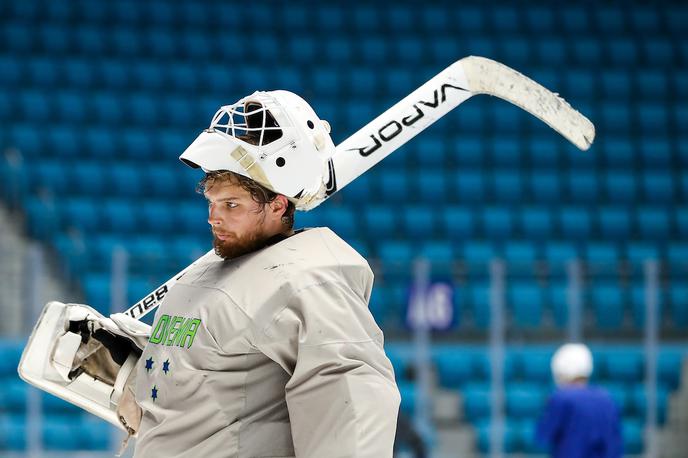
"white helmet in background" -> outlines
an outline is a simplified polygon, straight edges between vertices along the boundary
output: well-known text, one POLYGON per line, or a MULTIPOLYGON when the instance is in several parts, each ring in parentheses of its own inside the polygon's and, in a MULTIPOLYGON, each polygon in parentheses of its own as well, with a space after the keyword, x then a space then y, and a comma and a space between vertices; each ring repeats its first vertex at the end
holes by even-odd
POLYGON ((295 94, 287 91, 278 90, 266 92, 258 91, 231 105, 221 107, 212 119, 210 127, 202 132, 197 138, 180 156, 180 160, 194 168, 201 168, 206 172, 222 170, 228 170, 252 179, 276 193, 284 195, 295 203, 297 209, 307 209, 310 202, 325 195, 329 183, 332 179, 329 174, 328 162, 334 153, 335 147, 331 138, 329 124, 318 117, 308 103, 295 94))
POLYGON ((586 345, 582 344, 569 343, 562 346, 556 351, 551 361, 551 368, 554 380, 557 385, 561 385, 569 383, 577 379, 582 378, 589 379, 593 370, 593 360, 592 355, 589 349, 586 345))

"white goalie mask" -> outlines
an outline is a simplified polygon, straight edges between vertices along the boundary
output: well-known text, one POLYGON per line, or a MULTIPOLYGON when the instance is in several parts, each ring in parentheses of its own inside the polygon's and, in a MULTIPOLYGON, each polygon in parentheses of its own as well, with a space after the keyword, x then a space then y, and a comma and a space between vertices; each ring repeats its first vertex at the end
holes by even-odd
POLYGON ((284 195, 295 203, 297 209, 308 209, 313 199, 325 195, 330 180, 328 162, 336 149, 330 136, 330 125, 318 117, 308 103, 295 94, 287 91, 278 90, 266 92, 256 92, 231 105, 221 107, 213 117, 210 127, 202 132, 180 157, 181 161, 194 168, 201 168, 206 172, 225 170, 234 172, 252 179, 276 193, 284 195))

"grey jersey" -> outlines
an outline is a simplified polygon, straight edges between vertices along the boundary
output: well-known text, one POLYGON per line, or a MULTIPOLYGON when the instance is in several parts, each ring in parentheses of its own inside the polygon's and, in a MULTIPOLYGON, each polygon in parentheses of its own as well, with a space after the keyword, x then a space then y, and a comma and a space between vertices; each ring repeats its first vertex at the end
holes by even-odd
POLYGON ((306 457, 319 458, 354 457, 391 458, 399 401, 393 370, 383 350, 383 336, 367 307, 374 277, 366 261, 359 254, 327 228, 309 229, 251 254, 229 261, 215 260, 188 271, 171 290, 155 315, 152 335, 139 362, 136 385, 136 399, 144 411, 136 447, 135 457, 213 457, 306 457))

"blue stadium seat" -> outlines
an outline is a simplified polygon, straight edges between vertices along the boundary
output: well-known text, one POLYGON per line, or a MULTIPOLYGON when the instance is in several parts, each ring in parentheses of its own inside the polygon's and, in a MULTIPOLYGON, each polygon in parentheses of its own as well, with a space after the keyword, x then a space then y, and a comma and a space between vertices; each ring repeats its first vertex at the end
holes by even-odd
POLYGON ((359 227, 356 215, 352 209, 348 207, 340 207, 330 206, 325 208, 324 219, 325 224, 329 227, 341 237, 348 240, 349 239, 357 237, 360 235, 358 229, 359 227))
POLYGON ((522 131, 525 117, 520 109, 512 105, 506 104, 494 104, 488 106, 488 122, 490 126, 495 132, 499 132, 499 137, 491 139, 489 148, 491 161, 492 165, 512 166, 522 163, 522 148, 519 142, 518 134, 522 131))
POLYGON ((75 92, 59 91, 55 96, 56 120, 60 122, 71 123, 83 123, 87 118, 87 107, 85 97, 75 92))
POLYGON ((543 65, 554 66, 567 62, 568 56, 566 43, 559 37, 553 35, 551 40, 537 40, 534 45, 535 47, 535 54, 537 57, 537 61, 543 65))
POLYGON ((368 237, 374 240, 383 240, 391 237, 397 232, 397 213, 389 206, 366 206, 363 211, 363 219, 368 237))
POLYGON ((626 31, 627 27, 625 19, 624 12, 621 8, 613 7, 602 7, 593 11, 593 17, 598 28, 598 30, 603 30, 607 33, 613 34, 618 33, 622 33, 626 31))
MULTIPOLYGON (((454 161, 461 166, 476 166, 483 163, 486 153, 486 148, 484 144, 476 138, 462 137, 455 137, 451 151, 454 161)), ((481 129, 482 120, 478 119, 483 115, 476 106, 466 105, 469 113, 463 116, 468 122, 472 122, 479 125, 472 128, 481 129)), ((456 124, 467 129, 471 128, 470 126, 465 126, 460 118, 456 124)), ((459 117, 464 113, 460 110, 459 117)))
MULTIPOLYGON (((642 162, 646 169, 658 169, 662 170, 671 166, 672 160, 672 147, 668 139, 662 138, 642 138, 639 143, 639 150, 642 162)), ((662 120, 662 116, 666 119, 666 115, 662 110, 660 115, 654 111, 653 107, 646 106, 640 109, 644 116, 656 116, 660 120, 656 122, 650 119, 650 125, 645 128, 650 130, 652 134, 661 135, 660 126, 664 127, 668 121, 667 119, 662 120)))
MULTIPOLYGON (((649 101, 656 101, 665 97, 670 87, 667 75, 659 70, 649 69, 644 69, 646 70, 635 72, 635 81, 640 97, 649 101)), ((638 115, 644 115, 641 110, 638 115)), ((662 126, 663 128, 667 126, 662 126)))
POLYGON ((0 450, 5 450, 17 452, 22 452, 26 450, 26 418, 24 414, 23 415, 2 413, 0 416, 0 450))
MULTIPOLYGON (((490 323, 490 291, 489 284, 481 282, 469 286, 469 294, 474 326, 480 329, 486 329, 490 323)), ((489 266, 484 266, 486 272, 489 266)))
MULTIPOLYGON (((345 61, 349 61, 353 60, 354 52, 354 46, 351 41, 341 38, 335 38, 329 40, 324 43, 325 54, 324 56, 329 64, 337 64, 345 61)), ((325 92, 325 94, 330 94, 329 92, 325 92)))
POLYGON ((376 74, 372 69, 364 67, 359 68, 354 68, 344 76, 349 92, 365 97, 369 97, 378 92, 380 80, 376 74))
POLYGON ((621 137, 615 137, 613 136, 607 139, 601 139, 601 146, 603 155, 608 166, 617 169, 623 169, 632 164, 635 159, 635 143, 629 139, 621 137))
POLYGON ((78 430, 71 423, 70 418, 62 415, 52 415, 44 417, 42 427, 42 438, 45 449, 58 451, 79 450, 81 447, 81 437, 79 437, 78 430))
POLYGON ((454 187, 457 199, 462 202, 481 202, 484 200, 486 193, 486 189, 484 175, 477 171, 465 170, 467 171, 460 171, 453 175, 454 187))
POLYGON ((526 418, 535 418, 540 415, 546 400, 546 395, 541 386, 535 383, 512 383, 506 386, 505 394, 506 412, 509 417, 521 419, 526 418))
POLYGON ((624 454, 633 455, 642 453, 644 449, 643 428, 642 421, 633 417, 629 419, 622 419, 622 433, 624 454))
POLYGON ((85 197, 79 197, 64 200, 60 209, 61 214, 60 217, 61 224, 66 228, 74 228, 80 230, 84 235, 105 229, 101 224, 99 208, 93 199, 85 197))
POLYGON ((463 398, 464 415, 471 423, 475 423, 480 420, 488 417, 490 413, 491 398, 491 394, 489 385, 482 383, 472 382, 474 383, 467 383, 461 390, 463 398))
POLYGON ((514 323, 521 328, 536 328, 540 326, 542 322, 543 310, 543 298, 541 289, 536 285, 532 283, 518 282, 510 285, 508 289, 508 302, 514 323))
POLYGON ((415 411, 416 401, 416 392, 415 383, 411 382, 404 381, 400 382, 398 380, 397 384, 401 397, 400 410, 407 415, 413 415, 415 411))
POLYGON ((549 285, 545 292, 545 299, 547 303, 547 308, 551 310, 555 326, 559 328, 564 328, 568 322, 569 308, 568 299, 569 301, 568 283, 561 280, 556 280, 549 285))
POLYGON ((635 349, 619 348, 618 349, 610 348, 605 350, 603 355, 605 371, 605 374, 608 379, 631 384, 636 384, 642 381, 643 375, 643 355, 635 349))
POLYGON ((610 240, 624 240, 631 235, 631 225, 632 223, 629 212, 626 208, 618 207, 601 207, 598 211, 598 222, 601 235, 610 240))
POLYGON ((670 392, 675 390, 680 386, 681 370, 686 354, 682 348, 665 347, 661 349, 657 362, 658 376, 658 383, 666 386, 670 392))
POLYGON ((379 188, 381 197, 387 202, 402 202, 407 200, 410 192, 411 192, 407 173, 399 170, 382 170, 380 176, 379 188))
POLYGON ((424 166, 441 167, 445 165, 447 156, 447 145, 442 137, 434 136, 429 136, 427 137, 417 143, 414 156, 416 162, 424 166))
POLYGON ((169 202, 164 200, 144 200, 140 205, 140 211, 137 211, 137 217, 140 222, 139 230, 145 233, 156 234, 172 234, 176 232, 178 227, 176 206, 169 202))
POLYGON ((437 231, 436 217, 435 213, 431 207, 421 205, 419 206, 411 206, 403 207, 401 214, 401 220, 403 233, 409 240, 419 240, 425 238, 431 238, 437 231))
POLYGON ((441 239, 434 239, 423 243, 418 254, 428 260, 433 268, 433 272, 435 276, 440 275, 443 277, 449 277, 451 273, 452 264, 456 257, 456 255, 454 247, 450 241, 441 239))
POLYGON ((658 172, 648 171, 643 174, 641 183, 645 200, 648 202, 660 204, 665 204, 673 199, 673 185, 671 177, 664 172, 658 172))
MULTIPOLYGON (((521 449, 520 438, 522 434, 519 423, 507 417, 504 426, 502 438, 503 450, 508 454, 513 454, 521 449)), ((490 453, 491 445, 490 439, 493 428, 489 419, 485 418, 476 423, 476 432, 477 450, 486 456, 490 453)))
POLYGON ((18 149, 24 159, 38 156, 39 154, 43 154, 45 149, 44 138, 35 134, 35 127, 28 124, 16 123, 8 126, 7 138, 8 146, 18 149))
POLYGON ((483 227, 483 233, 485 237, 493 239, 506 239, 512 236, 513 228, 513 215, 507 207, 498 207, 488 206, 483 209, 481 216, 483 227))
POLYGON ((525 39, 515 37, 502 43, 500 54, 504 57, 506 62, 513 63, 514 66, 522 66, 530 63, 533 55, 533 46, 525 39))
POLYGON ((131 202, 127 200, 113 199, 107 199, 102 205, 102 221, 105 228, 112 232, 121 234, 132 233, 138 230, 137 218, 135 216, 135 205, 131 202))
POLYGON ((521 174, 517 172, 505 171, 497 171, 492 175, 493 185, 493 194, 497 202, 518 202, 522 200, 524 192, 524 187, 521 174))
POLYGON ((130 92, 127 96, 123 98, 128 123, 136 126, 149 128, 156 126, 166 118, 163 113, 157 96, 150 93, 138 92, 130 92))
POLYGON ((547 240, 553 235, 553 223, 551 214, 545 207, 526 207, 516 215, 520 220, 520 229, 523 235, 528 238, 532 238, 538 240, 547 240))
POLYGON ((544 246, 544 258, 549 264, 550 268, 557 272, 564 273, 566 272, 566 265, 571 261, 579 257, 579 253, 577 248, 571 241, 547 240, 544 246))
POLYGON ((675 209, 676 231, 677 235, 681 238, 685 240, 688 236, 688 207, 684 206, 675 209))
POLYGON ((678 242, 667 244, 666 249, 666 258, 668 262, 669 271, 675 271, 680 272, 682 265, 684 268, 688 266, 688 243, 678 241, 678 242))
POLYGON ((688 286, 681 284, 671 286, 669 292, 671 304, 671 315, 673 326, 679 329, 684 329, 688 328, 688 286))
POLYGON ((596 65, 601 63, 603 53, 600 41, 592 38, 584 38, 579 40, 575 40, 572 44, 572 61, 578 64, 592 64, 596 65))
POLYGON ((433 348, 433 359, 437 372, 439 385, 445 388, 457 388, 479 377, 475 363, 475 358, 474 353, 466 349, 453 346, 433 348))
MULTIPOLYGON (((658 385, 656 393, 656 411, 658 422, 661 426, 665 423, 666 417, 669 393, 668 388, 664 385, 658 385)), ((635 410, 638 416, 644 417, 647 409, 647 404, 646 387, 642 384, 637 384, 632 389, 631 395, 633 399, 635 410)))
POLYGON ((639 51, 634 41, 629 37, 615 37, 617 38, 612 38, 605 42, 607 50, 606 54, 611 62, 614 64, 623 65, 632 65, 638 61, 639 51))
POLYGON ((671 68, 675 60, 675 54, 673 45, 671 40, 664 36, 659 37, 655 36, 647 40, 643 40, 641 44, 644 58, 653 66, 668 66, 671 68))
POLYGON ((564 207, 560 209, 559 218, 559 225, 562 235, 571 240, 577 240, 586 239, 592 232, 592 227, 591 216, 588 210, 583 207, 564 207))
POLYGON ((413 261, 416 254, 414 249, 409 242, 403 241, 381 241, 378 246, 378 255, 382 264, 385 278, 389 280, 409 280, 412 275, 413 261))
POLYGON ((596 325, 603 329, 620 329, 623 323, 626 300, 619 284, 603 282, 602 281, 593 285, 591 295, 592 309, 595 316, 596 325))
POLYGON ((591 203, 596 201, 599 196, 599 184, 597 176, 593 171, 588 171, 586 172, 578 170, 579 171, 569 171, 566 177, 567 186, 569 195, 568 196, 569 201, 576 203, 591 203))
POLYGON ((636 181, 633 173, 625 171, 612 171, 603 177, 607 200, 611 203, 628 203, 636 201, 637 188, 636 181))
POLYGON ((369 202, 373 195, 372 188, 372 180, 370 174, 365 174, 358 177, 345 188, 345 190, 340 192, 340 194, 343 198, 344 203, 352 205, 361 205, 369 202))
POLYGON ((443 232, 443 236, 450 239, 462 241, 472 236, 475 232, 475 218, 472 212, 467 207, 447 206, 441 210, 439 217, 439 224, 443 232))
POLYGON ((143 179, 140 167, 136 164, 128 163, 117 163, 108 167, 104 172, 109 175, 108 185, 110 185, 108 194, 119 197, 136 199, 144 196, 148 189, 147 182, 143 179))
POLYGON ((81 155, 82 149, 81 139, 76 130, 66 125, 52 125, 47 128, 46 137, 46 148, 45 153, 65 159, 77 158, 81 155))
POLYGON ((608 67, 601 71, 601 88, 604 94, 613 99, 622 99, 630 94, 632 86, 631 75, 626 71, 608 67))
POLYGON ((120 149, 118 142, 119 132, 115 133, 114 129, 98 126, 90 126, 85 128, 83 135, 84 152, 81 154, 100 161, 109 161, 116 157, 119 153, 120 149))
POLYGON ((31 180, 29 181, 33 186, 35 190, 41 190, 48 193, 53 192, 57 195, 63 195, 68 194, 70 182, 67 176, 64 164, 58 161, 44 160, 32 166, 29 170, 31 173, 31 180))
POLYGON ((629 108, 624 104, 620 102, 605 102, 601 108, 601 122, 605 130, 613 134, 619 135, 623 135, 631 131, 631 113, 629 108))
MULTIPOLYGON (((631 287, 630 295, 631 299, 631 307, 633 314, 633 319, 635 327, 639 329, 643 329, 645 325, 646 312, 645 289, 643 285, 635 282, 631 287)), ((658 323, 661 323, 661 316, 663 312, 665 298, 665 294, 661 290, 656 298, 657 302, 657 311, 656 318, 658 323)))
POLYGON ((523 349, 521 356, 521 370, 524 381, 536 383, 542 386, 549 386, 552 381, 550 364, 553 351, 541 349, 523 349))
MULTIPOLYGON (((110 294, 110 274, 94 273, 88 273, 82 277, 82 287, 86 302, 91 306, 102 312, 107 312, 110 308, 111 299, 110 294)), ((110 265, 106 265, 101 267, 107 271, 110 271, 110 265)))
POLYGON ((504 246, 503 252, 505 261, 517 271, 520 272, 526 271, 534 267, 535 262, 541 257, 536 243, 528 240, 509 240, 504 246))
MULTIPOLYGON (((378 64, 381 62, 386 62, 390 60, 392 52, 388 43, 382 38, 378 36, 369 36, 365 35, 358 43, 360 47, 356 48, 356 55, 361 59, 363 63, 370 64, 378 64)), ((405 91, 409 91, 407 87, 405 91)))
POLYGON ((20 360, 23 349, 23 342, 17 341, 10 339, 0 339, 0 355, 2 356, 0 359, 0 379, 4 379, 6 377, 15 377, 20 360))
POLYGON ((311 74, 313 88, 316 93, 323 94, 333 97, 338 96, 342 91, 343 87, 342 74, 332 67, 316 67, 311 74))
POLYGON ((24 208, 27 218, 26 226, 29 235, 40 240, 45 240, 51 237, 59 231, 59 214, 55 201, 51 199, 44 199, 40 197, 34 197, 32 196, 25 199, 24 204, 24 208))
POLYGON ((444 171, 440 169, 421 169, 416 171, 412 177, 414 181, 414 188, 418 191, 419 200, 430 205, 438 205, 452 198, 447 181, 447 177, 444 171))
POLYGON ((620 259, 619 250, 613 242, 597 242, 593 241, 585 245, 584 250, 587 263, 594 266, 601 266, 607 269, 612 266, 616 266, 620 259))
POLYGON ((94 121, 108 126, 112 128, 123 122, 125 109, 123 101, 113 92, 95 92, 90 98, 92 105, 91 112, 94 116, 94 121))
POLYGON ((559 142, 552 140, 554 139, 535 136, 528 140, 528 144, 526 148, 526 154, 529 154, 531 167, 536 168, 554 168, 559 164, 560 158, 560 153, 559 142))
POLYGON ((564 79, 563 93, 564 93, 573 100, 590 100, 596 92, 596 79, 594 74, 590 71, 586 69, 582 70, 571 69, 570 71, 566 72, 563 79, 564 79))
POLYGON ((383 90, 389 97, 396 98, 402 94, 406 94, 411 88, 415 87, 416 80, 414 78, 412 73, 408 68, 402 67, 389 68, 383 77, 383 90))
POLYGON ((179 224, 178 231, 183 234, 190 235, 204 235, 209 234, 208 216, 207 207, 202 202, 192 201, 184 201, 177 207, 178 215, 178 220, 179 224))
POLYGON ((562 195, 562 180, 559 174, 552 171, 536 171, 531 174, 528 180, 530 182, 533 201, 539 203, 559 203, 562 195))
POLYGON ((656 261, 660 259, 660 255, 656 243, 648 242, 641 242, 635 241, 628 244, 626 248, 626 258, 636 270, 642 273, 644 263, 649 260, 654 260, 656 261))

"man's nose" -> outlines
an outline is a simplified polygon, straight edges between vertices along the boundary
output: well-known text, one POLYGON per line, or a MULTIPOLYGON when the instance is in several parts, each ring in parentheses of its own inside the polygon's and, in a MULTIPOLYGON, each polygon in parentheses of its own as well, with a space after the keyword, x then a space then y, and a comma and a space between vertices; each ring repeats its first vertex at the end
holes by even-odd
POLYGON ((210 204, 208 210, 208 222, 212 227, 221 223, 221 218, 219 213, 215 205, 214 204, 210 204))

